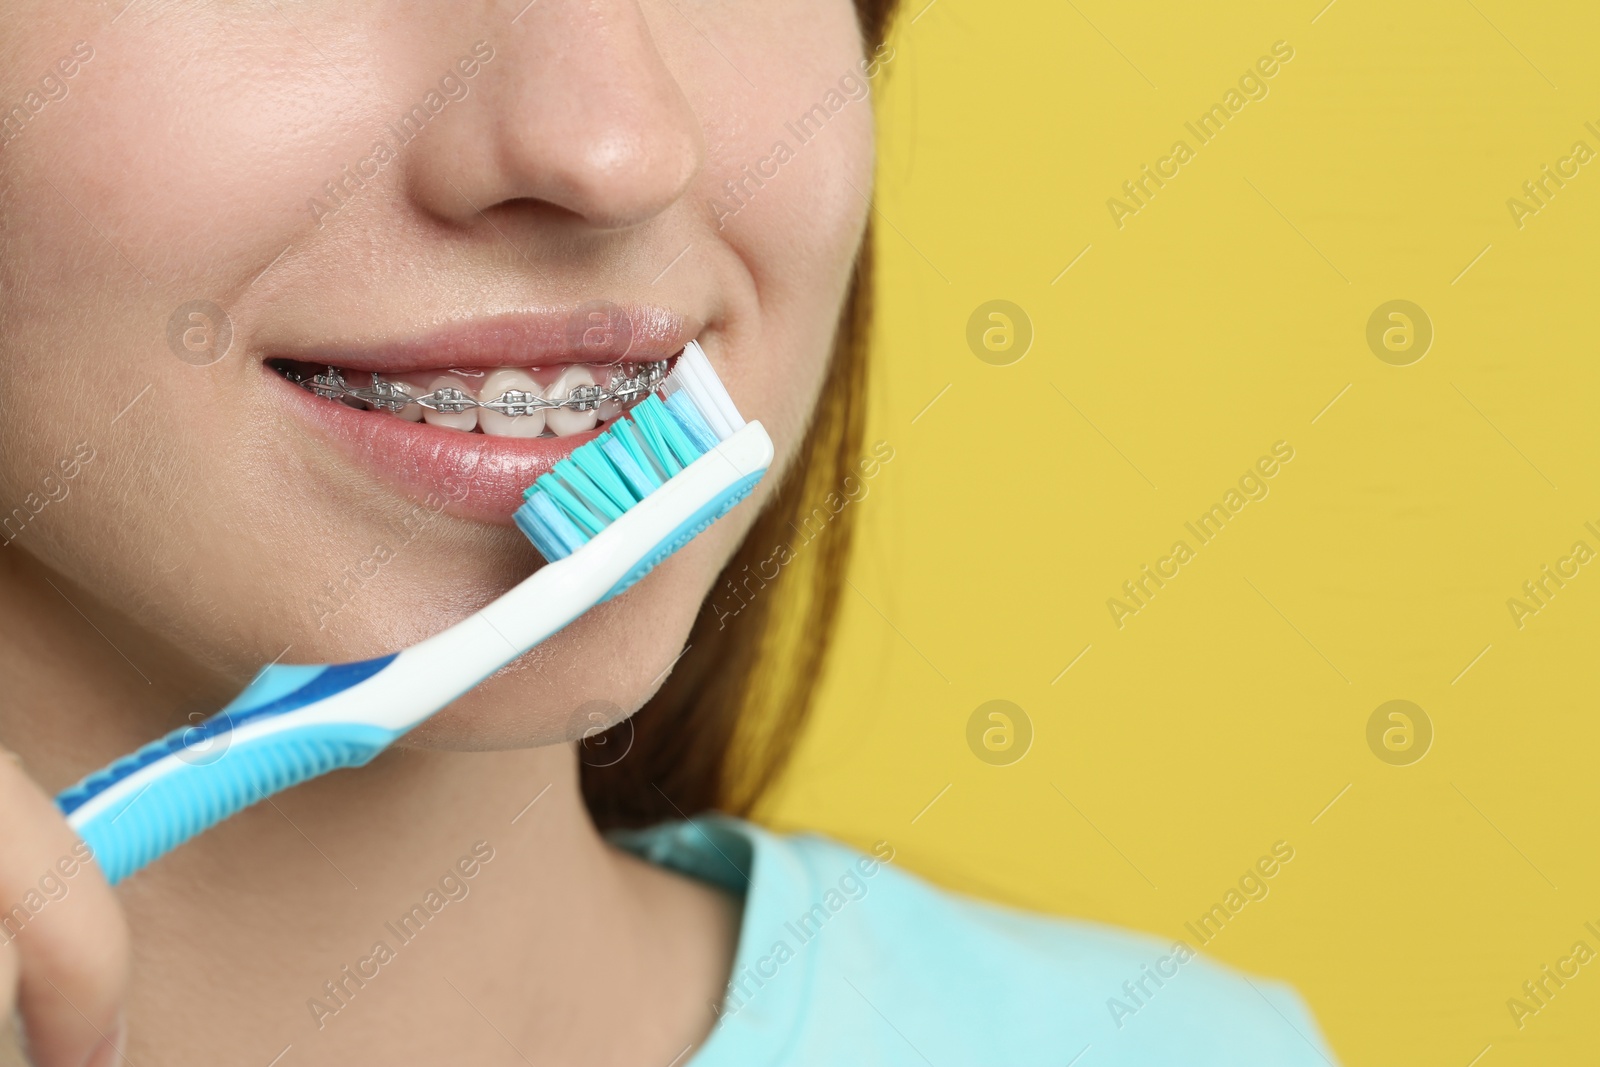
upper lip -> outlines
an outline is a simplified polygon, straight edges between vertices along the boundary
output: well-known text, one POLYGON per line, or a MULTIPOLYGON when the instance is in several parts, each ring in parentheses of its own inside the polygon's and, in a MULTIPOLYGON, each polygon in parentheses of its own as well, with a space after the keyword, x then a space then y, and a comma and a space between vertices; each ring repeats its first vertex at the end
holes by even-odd
POLYGON ((670 358, 697 336, 702 325, 676 310, 650 305, 602 305, 596 303, 568 307, 515 312, 455 322, 408 334, 373 340, 332 340, 275 348, 267 357, 330 365, 349 370, 395 374, 449 368, 531 367, 576 363, 644 362, 670 358))

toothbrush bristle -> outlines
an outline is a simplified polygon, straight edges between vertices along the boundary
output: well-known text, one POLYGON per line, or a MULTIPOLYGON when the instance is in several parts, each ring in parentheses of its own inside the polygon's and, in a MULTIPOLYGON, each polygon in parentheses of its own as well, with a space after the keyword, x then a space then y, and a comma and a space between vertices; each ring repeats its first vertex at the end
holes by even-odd
POLYGON ((679 472, 746 424, 697 342, 689 342, 659 392, 638 403, 600 436, 576 449, 525 491, 525 501, 514 515, 517 526, 551 563, 572 553, 679 472))

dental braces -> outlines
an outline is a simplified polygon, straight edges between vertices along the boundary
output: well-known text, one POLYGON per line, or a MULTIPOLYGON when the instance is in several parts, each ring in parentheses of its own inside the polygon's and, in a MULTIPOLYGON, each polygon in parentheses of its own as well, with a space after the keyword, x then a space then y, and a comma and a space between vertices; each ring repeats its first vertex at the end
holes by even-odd
POLYGON ((668 376, 667 360, 657 360, 644 363, 623 363, 606 388, 596 384, 575 386, 562 400, 551 400, 525 390, 506 390, 496 399, 484 401, 472 397, 459 387, 445 387, 420 395, 412 395, 405 384, 384 380, 378 372, 371 372, 371 385, 355 386, 348 383, 339 368, 329 365, 325 372, 309 376, 288 372, 288 379, 324 398, 340 401, 354 400, 374 408, 396 413, 413 404, 434 412, 452 414, 472 409, 482 409, 513 417, 527 416, 553 409, 587 411, 596 409, 605 401, 616 400, 625 405, 652 392, 668 376))

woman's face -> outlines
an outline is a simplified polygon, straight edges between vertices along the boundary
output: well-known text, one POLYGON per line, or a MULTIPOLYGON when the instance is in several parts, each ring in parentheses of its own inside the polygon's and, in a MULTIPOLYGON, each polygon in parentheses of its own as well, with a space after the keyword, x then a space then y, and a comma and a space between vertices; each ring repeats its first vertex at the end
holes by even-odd
MULTIPOLYGON (((479 609, 540 564, 508 519, 524 485, 595 430, 582 412, 547 417, 543 437, 513 419, 402 416, 342 406, 291 383, 281 371, 335 365, 353 385, 381 377, 425 393, 442 379, 489 399, 519 387, 555 397, 590 380, 605 386, 621 361, 658 361, 698 337, 744 414, 767 425, 783 461, 793 455, 818 391, 871 193, 872 118, 854 12, 847 0, 740 5, 703 0, 515 0, 504 3, 136 0, 131 5, 20 0, 0 39, 0 540, 42 564, 68 597, 163 663, 171 652, 223 688, 238 686, 264 663, 361 659, 416 642, 479 609)), ((595 610, 431 722, 419 736, 455 748, 568 740, 638 708, 678 655, 702 598, 759 507, 760 493, 621 598, 595 610)))

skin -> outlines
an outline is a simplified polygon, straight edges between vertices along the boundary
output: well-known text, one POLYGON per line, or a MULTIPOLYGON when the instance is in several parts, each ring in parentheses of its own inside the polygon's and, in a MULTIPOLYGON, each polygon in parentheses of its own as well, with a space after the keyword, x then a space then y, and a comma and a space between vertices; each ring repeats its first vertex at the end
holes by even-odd
MULTIPOLYGON (((0 151, 0 509, 49 500, 0 546, 0 741, 18 757, 0 760, 0 906, 21 902, 76 842, 47 798, 95 768, 228 699, 266 662, 356 661, 416 642, 483 606, 539 565, 515 529, 443 510, 332 616, 316 606, 319 592, 417 507, 414 495, 336 452, 287 406, 262 359, 279 347, 408 335, 454 320, 597 299, 664 306, 691 319, 741 410, 768 426, 783 465, 792 457, 815 399, 865 219, 872 155, 871 106, 854 100, 722 226, 707 204, 774 142, 863 59, 852 7, 841 0, 742 7, 710 0, 540 0, 536 3, 141 3, 123 12, 85 1, 13 0, 0 33, 0 103, 19 101, 82 40, 94 54, 0 151), (307 201, 480 40, 495 50, 469 88, 338 211, 317 219, 307 201), (235 334, 226 358, 203 368, 176 358, 165 333, 173 308, 200 296, 226 307, 235 334)), ((769 476, 756 496, 618 600, 596 609, 462 699, 368 767, 313 782, 242 813, 111 891, 91 862, 60 882, 67 888, 0 949, 0 1008, 16 1004, 37 1064, 267 1062, 292 1045, 283 1062, 667 1064, 709 1033, 737 942, 737 901, 622 855, 597 835, 580 800, 575 749, 597 700, 629 715, 646 701, 680 652, 698 606, 778 477, 769 476), (319 1028, 307 1004, 479 841, 494 853, 428 930, 319 1028)))

